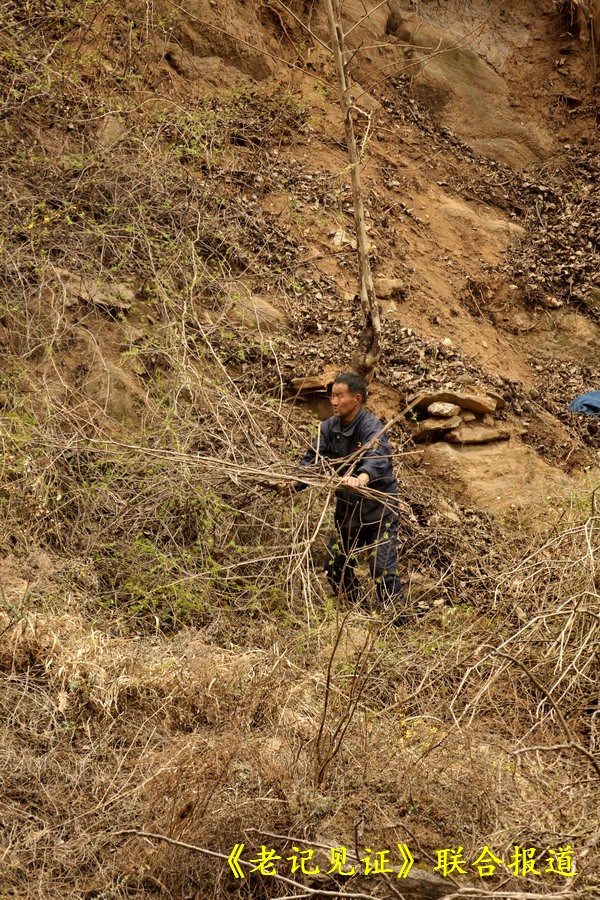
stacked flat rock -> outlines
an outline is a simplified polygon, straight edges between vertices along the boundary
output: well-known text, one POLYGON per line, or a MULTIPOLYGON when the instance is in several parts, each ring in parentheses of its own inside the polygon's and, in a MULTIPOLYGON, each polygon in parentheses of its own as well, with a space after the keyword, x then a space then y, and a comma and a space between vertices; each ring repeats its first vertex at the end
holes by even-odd
POLYGON ((506 429, 496 426, 493 416, 497 408, 505 405, 503 398, 496 395, 449 391, 442 391, 434 393, 421 393, 409 398, 408 402, 413 410, 426 417, 416 422, 413 438, 416 442, 439 440, 460 444, 477 444, 507 439, 511 436, 506 429))
POLYGON ((497 399, 487 394, 481 395, 468 392, 462 392, 446 390, 438 392, 425 392, 415 395, 408 400, 410 404, 418 408, 427 410, 430 405, 434 403, 448 403, 457 405, 462 409, 469 410, 476 413, 482 414, 495 412, 497 405, 497 399))
POLYGON ((413 435, 413 439, 419 443, 430 438, 442 438, 446 433, 458 428, 461 424, 461 419, 459 415, 451 418, 443 418, 431 417, 418 423, 418 430, 413 435))
POLYGON ((454 417, 460 414, 461 410, 460 406, 452 403, 434 402, 428 406, 427 411, 432 417, 454 417))

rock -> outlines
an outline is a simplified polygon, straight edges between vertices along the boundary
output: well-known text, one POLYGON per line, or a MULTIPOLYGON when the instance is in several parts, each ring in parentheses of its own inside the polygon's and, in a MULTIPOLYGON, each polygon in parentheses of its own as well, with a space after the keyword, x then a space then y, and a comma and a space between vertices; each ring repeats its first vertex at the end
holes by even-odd
POLYGON ((463 392, 443 391, 433 393, 428 393, 424 392, 414 395, 407 400, 409 404, 418 408, 428 409, 431 404, 439 402, 446 403, 451 403, 457 405, 462 409, 466 409, 479 414, 488 413, 493 413, 496 408, 496 401, 490 397, 463 392))
POLYGON ((188 69, 191 80, 201 78, 209 84, 222 89, 232 89, 248 81, 248 74, 230 64, 220 57, 216 56, 209 56, 197 58, 187 53, 187 58, 179 57, 178 64, 188 69))
POLYGON ((291 378, 291 384, 297 394, 306 394, 311 393, 326 392, 333 383, 336 377, 339 373, 339 369, 332 367, 326 367, 321 374, 313 376, 302 376, 291 378))
POLYGON ((231 319, 254 328, 260 331, 273 332, 281 332, 287 330, 288 322, 285 313, 263 298, 249 292, 241 291, 231 294, 226 308, 226 315, 231 319))
POLYGON ((496 409, 502 409, 506 407, 506 402, 502 396, 493 391, 486 389, 486 395, 490 398, 496 402, 496 409))
POLYGON ((214 43, 198 32, 192 23, 183 26, 179 40, 169 43, 164 59, 177 74, 189 81, 196 81, 200 79, 225 91, 250 78, 258 81, 269 77, 274 69, 271 61, 262 54, 245 49, 243 53, 228 42, 220 42, 214 43), (221 55, 213 55, 217 50, 221 55))
MULTIPOLYGON (((421 65, 412 87, 414 99, 438 122, 453 132, 478 153, 519 169, 545 158, 552 151, 553 140, 549 132, 537 125, 534 118, 529 118, 511 105, 511 92, 506 81, 498 71, 504 67, 500 56, 493 62, 460 39, 458 28, 437 23, 425 11, 412 13, 396 4, 397 9, 389 15, 387 29, 401 41, 412 44, 413 65, 421 65)), ((524 28, 523 40, 528 44, 533 38, 524 28)), ((418 10, 421 4, 412 4, 418 10)))
POLYGON ((438 417, 454 417, 460 413, 460 406, 450 403, 434 402, 428 407, 427 411, 431 416, 438 417))
POLYGON ((462 424, 456 429, 443 438, 450 443, 473 444, 478 444, 510 439, 510 434, 506 429, 490 427, 485 425, 478 425, 462 424))
POLYGON ((406 595, 410 606, 418 605, 421 609, 430 607, 440 596, 440 588, 441 580, 437 580, 423 574, 416 572, 410 572, 406 586, 406 595))
POLYGON ((132 345, 137 344, 143 340, 146 335, 146 331, 143 329, 128 322, 124 322, 122 328, 124 340, 122 346, 123 350, 129 349, 132 345))
POLYGON ((575 483, 558 468, 553 468, 542 460, 534 450, 515 441, 504 443, 495 442, 484 444, 460 445, 442 441, 428 444, 423 455, 423 467, 431 477, 442 479, 444 484, 451 480, 457 490, 462 490, 464 501, 495 515, 501 512, 538 504, 547 509, 547 499, 548 495, 566 497, 572 495, 575 483))
POLYGON ((120 117, 108 114, 104 117, 99 125, 97 133, 98 143, 105 148, 110 149, 116 145, 124 136, 127 130, 124 122, 120 117))
POLYGON ((564 305, 563 302, 555 297, 547 296, 541 301, 541 305, 548 309, 556 309, 560 308, 564 305))
POLYGON ((357 248, 357 242, 355 238, 349 237, 344 229, 340 229, 335 232, 333 238, 333 242, 335 247, 341 247, 347 244, 354 250, 358 249, 357 248))
POLYGON ((118 311, 122 312, 129 311, 136 295, 129 285, 122 283, 117 283, 112 285, 95 283, 88 280, 84 280, 84 288, 87 292, 87 296, 82 299, 87 299, 96 306, 108 311, 118 311))
POLYGON ((452 418, 430 418, 418 423, 417 430, 413 435, 414 442, 421 442, 436 435, 441 435, 461 425, 461 418, 457 416, 452 418))
POLYGON ((476 418, 475 414, 469 411, 464 411, 462 412, 461 413, 461 418, 464 423, 473 422, 476 418))
POLYGON ((437 514, 441 517, 458 524, 462 524, 462 520, 460 516, 447 501, 441 499, 436 502, 437 514))
POLYGON ((404 292, 404 284, 402 280, 398 278, 378 278, 374 280, 374 287, 376 296, 380 299, 386 300, 393 299, 401 299, 404 292))
POLYGON ((381 104, 374 96, 369 93, 357 82, 353 82, 350 88, 350 93, 353 103, 360 109, 372 114, 379 112, 382 108, 381 104))
POLYGON ((97 411, 117 421, 124 422, 134 419, 147 405, 147 399, 146 394, 135 377, 129 374, 122 368, 110 363, 94 362, 83 385, 83 393, 94 405, 97 411))
POLYGON ((178 397, 187 402, 191 402, 195 399, 195 394, 193 386, 188 382, 184 382, 179 388, 178 393, 178 397))
POLYGON ((107 311, 116 311, 125 312, 131 309, 132 302, 135 298, 133 287, 130 283, 120 282, 112 284, 98 281, 61 268, 56 268, 55 273, 60 287, 53 285, 46 288, 43 293, 43 299, 50 300, 60 291, 63 295, 65 306, 71 306, 80 301, 89 302, 107 311))
MULTIPOLYGON (((346 867, 354 866, 356 871, 352 878, 351 892, 362 892, 368 896, 372 896, 373 883, 372 876, 365 876, 360 873, 363 867, 361 862, 348 842, 331 840, 329 836, 317 835, 316 841, 317 845, 311 861, 311 866, 318 866, 320 873, 309 875, 307 880, 310 887, 323 891, 333 889, 338 896, 342 897, 344 893, 338 893, 339 885, 335 878, 327 872, 331 866, 331 849, 342 846, 346 848, 346 867)), ((416 900, 437 900, 455 891, 455 885, 447 879, 425 869, 418 868, 413 865, 407 875, 401 877, 402 894, 416 900)), ((392 870, 391 876, 396 884, 403 860, 397 854, 394 859, 390 852, 389 866, 392 870)), ((383 882, 377 892, 378 896, 385 900, 396 898, 400 894, 393 886, 387 891, 383 882)))
POLYGON ((165 58, 169 65, 173 68, 176 73, 190 81, 196 81, 208 70, 213 66, 218 71, 221 67, 225 67, 223 60, 218 57, 206 58, 199 58, 182 47, 173 44, 168 48, 165 58))

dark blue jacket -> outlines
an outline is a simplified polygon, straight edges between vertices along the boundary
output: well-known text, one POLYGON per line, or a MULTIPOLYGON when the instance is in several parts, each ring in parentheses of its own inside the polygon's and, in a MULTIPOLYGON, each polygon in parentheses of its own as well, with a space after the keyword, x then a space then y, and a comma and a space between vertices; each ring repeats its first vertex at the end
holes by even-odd
POLYGON ((367 473, 370 477, 368 488, 389 495, 384 504, 375 499, 363 498, 358 492, 350 490, 336 490, 337 502, 335 516, 336 521, 348 527, 358 527, 362 524, 372 524, 384 519, 397 517, 398 484, 394 475, 392 457, 387 437, 380 420, 363 407, 347 426, 342 423, 340 417, 334 416, 321 423, 318 434, 300 462, 300 466, 313 466, 322 459, 331 461, 338 475, 367 473))

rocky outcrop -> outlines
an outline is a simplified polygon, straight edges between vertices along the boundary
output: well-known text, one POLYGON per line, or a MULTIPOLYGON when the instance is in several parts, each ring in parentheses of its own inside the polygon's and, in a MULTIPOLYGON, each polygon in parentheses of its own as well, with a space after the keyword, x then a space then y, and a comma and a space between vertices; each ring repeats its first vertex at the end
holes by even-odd
MULTIPOLYGON (((475 52, 458 29, 442 24, 431 15, 421 15, 402 0, 391 0, 386 32, 407 47, 407 56, 413 63, 413 92, 419 103, 428 110, 432 117, 450 129, 477 152, 510 166, 521 168, 544 159, 552 149, 552 140, 549 133, 533 121, 523 122, 523 115, 514 109, 507 83, 492 61, 475 52)), ((526 30, 515 22, 519 37, 512 36, 522 48, 532 41, 526 30)))
POLYGON ((509 439, 510 434, 507 429, 496 425, 494 414, 497 408, 504 405, 504 400, 497 395, 481 394, 452 391, 441 391, 436 393, 424 392, 409 398, 408 402, 413 415, 426 413, 427 417, 413 422, 413 441, 420 443, 442 440, 453 444, 480 444, 509 439))
POLYGON ((545 463, 533 449, 517 441, 465 445, 439 441, 427 445, 423 457, 423 467, 430 477, 441 479, 445 483, 452 483, 455 496, 461 492, 465 501, 495 515, 514 508, 525 508, 547 503, 546 497, 568 496, 573 489, 573 485, 562 471, 545 463))
POLYGON ((263 297, 242 288, 231 293, 225 309, 226 316, 231 321, 243 324, 260 332, 273 333, 282 333, 288 329, 288 320, 284 312, 263 297))
POLYGON ((483 414, 486 413, 494 413, 497 407, 497 403, 495 399, 486 394, 482 395, 464 392, 444 391, 432 393, 420 393, 408 399, 410 405, 419 409, 428 409, 431 404, 436 403, 448 403, 457 405, 460 409, 469 410, 475 413, 483 414))
POLYGON ((418 424, 418 430, 413 433, 413 439, 417 442, 422 442, 432 438, 441 438, 445 437, 446 433, 453 429, 457 429, 462 423, 460 416, 455 416, 451 418, 433 417, 426 419, 418 424))

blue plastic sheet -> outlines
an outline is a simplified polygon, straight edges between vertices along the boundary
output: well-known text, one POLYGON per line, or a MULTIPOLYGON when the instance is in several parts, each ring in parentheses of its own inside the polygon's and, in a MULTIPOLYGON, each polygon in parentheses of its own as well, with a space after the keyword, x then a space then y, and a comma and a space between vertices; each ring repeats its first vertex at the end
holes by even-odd
POLYGON ((582 394, 572 401, 568 406, 569 412, 579 412, 598 417, 600 417, 600 391, 593 391, 582 394))

